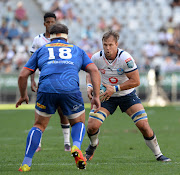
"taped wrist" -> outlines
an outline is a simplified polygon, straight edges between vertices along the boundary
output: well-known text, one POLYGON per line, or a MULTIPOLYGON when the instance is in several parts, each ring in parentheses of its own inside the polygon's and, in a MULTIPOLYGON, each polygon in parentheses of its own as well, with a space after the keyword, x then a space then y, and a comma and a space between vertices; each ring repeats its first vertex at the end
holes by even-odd
POLYGON ((114 92, 122 91, 121 90, 120 85, 116 85, 115 87, 114 85, 114 92))

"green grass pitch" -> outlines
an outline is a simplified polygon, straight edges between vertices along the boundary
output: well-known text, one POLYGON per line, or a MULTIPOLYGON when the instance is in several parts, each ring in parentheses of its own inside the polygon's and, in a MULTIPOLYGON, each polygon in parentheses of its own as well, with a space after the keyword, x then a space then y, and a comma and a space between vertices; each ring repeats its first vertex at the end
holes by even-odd
MULTIPOLYGON (((43 135, 42 144, 42 151, 34 155, 32 167, 30 172, 26 172, 27 174, 38 175, 109 175, 179 175, 180 173, 180 106, 169 106, 167 107, 147 107, 145 108, 148 115, 150 125, 156 134, 159 144, 164 155, 172 159, 172 162, 165 163, 163 162, 157 162, 153 154, 145 144, 144 140, 141 134, 134 125, 130 118, 126 114, 122 114, 119 109, 111 116, 109 116, 101 127, 101 132, 99 137, 100 143, 96 151, 93 159, 89 162, 87 164, 86 170, 79 170, 76 168, 74 159, 69 152, 64 152, 63 139, 61 128, 59 122, 59 118, 57 114, 53 115, 47 128, 43 135)), ((22 172, 18 172, 18 168, 22 162, 24 156, 26 140, 27 135, 33 124, 34 120, 34 110, 30 109, 23 110, 21 107, 20 110, 15 110, 13 105, 12 109, 9 105, 5 111, 1 105, 0 116, 0 175, 15 175, 22 174, 22 172)), ((84 152, 89 143, 88 137, 86 133, 82 146, 84 152)), ((86 125, 87 127, 88 114, 90 110, 89 106, 86 104, 86 125)))

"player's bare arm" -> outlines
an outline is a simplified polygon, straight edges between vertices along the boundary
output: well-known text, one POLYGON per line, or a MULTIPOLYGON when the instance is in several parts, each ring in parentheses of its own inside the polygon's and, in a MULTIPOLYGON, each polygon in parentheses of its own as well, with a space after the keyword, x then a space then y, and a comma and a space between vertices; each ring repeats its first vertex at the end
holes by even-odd
POLYGON ((27 92, 27 82, 28 78, 31 73, 31 71, 27 69, 23 68, 20 73, 18 80, 18 84, 20 93, 20 97, 16 104, 16 108, 22 104, 24 102, 26 102, 28 105, 29 99, 27 92))
POLYGON ((96 64, 91 64, 87 67, 86 71, 90 74, 91 81, 93 86, 93 96, 91 102, 91 108, 92 108, 94 104, 96 107, 96 111, 94 112, 97 112, 100 108, 101 104, 100 106, 99 94, 100 88, 100 84, 101 80, 99 72, 96 66, 94 65, 96 64))
MULTIPOLYGON (((126 73, 126 76, 130 79, 124 82, 124 83, 117 85, 119 86, 119 90, 126 90, 136 87, 140 85, 140 79, 138 69, 135 70, 135 71, 128 73, 126 73)), ((104 96, 101 101, 104 100, 108 100, 116 91, 115 92, 114 86, 108 85, 107 84, 103 84, 106 88, 106 89, 105 93, 101 94, 101 96, 104 96)))
POLYGON ((35 71, 32 75, 31 73, 31 89, 33 92, 37 92, 37 86, 35 80, 35 71))
POLYGON ((86 75, 87 92, 87 94, 90 101, 92 100, 92 96, 93 88, 90 75, 88 72, 86 75))

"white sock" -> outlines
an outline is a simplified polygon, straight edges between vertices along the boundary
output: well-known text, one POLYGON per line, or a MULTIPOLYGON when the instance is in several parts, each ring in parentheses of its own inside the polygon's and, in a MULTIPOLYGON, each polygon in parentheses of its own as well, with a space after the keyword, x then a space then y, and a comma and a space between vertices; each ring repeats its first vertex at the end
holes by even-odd
POLYGON ((145 141, 147 146, 151 149, 155 156, 157 158, 162 155, 162 152, 161 151, 158 143, 155 135, 152 136, 154 137, 149 138, 145 138, 144 136, 145 141))
POLYGON ((39 146, 37 147, 41 147, 41 144, 42 136, 39 143, 39 146))
POLYGON ((89 134, 88 132, 88 136, 90 140, 90 145, 94 147, 95 145, 96 147, 99 142, 98 136, 100 132, 100 130, 99 130, 94 134, 89 134))
POLYGON ((70 145, 70 124, 61 124, 62 129, 64 138, 64 146, 66 144, 70 145))

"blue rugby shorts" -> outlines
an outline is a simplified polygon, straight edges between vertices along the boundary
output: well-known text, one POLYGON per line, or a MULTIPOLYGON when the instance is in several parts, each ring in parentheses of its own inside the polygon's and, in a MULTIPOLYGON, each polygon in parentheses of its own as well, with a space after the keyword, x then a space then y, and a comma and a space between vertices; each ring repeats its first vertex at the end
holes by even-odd
POLYGON ((60 107, 64 115, 69 115, 77 113, 84 110, 84 104, 82 96, 80 91, 77 91, 79 92, 65 94, 47 93, 42 92, 38 92, 37 95, 36 105, 35 108, 40 111, 49 114, 54 114, 56 111, 57 107, 61 106, 60 107))

